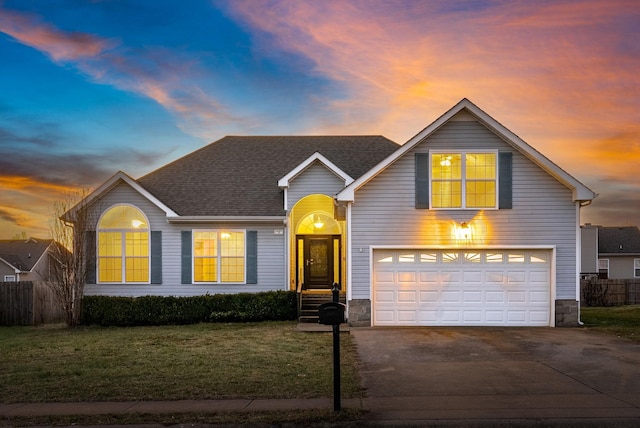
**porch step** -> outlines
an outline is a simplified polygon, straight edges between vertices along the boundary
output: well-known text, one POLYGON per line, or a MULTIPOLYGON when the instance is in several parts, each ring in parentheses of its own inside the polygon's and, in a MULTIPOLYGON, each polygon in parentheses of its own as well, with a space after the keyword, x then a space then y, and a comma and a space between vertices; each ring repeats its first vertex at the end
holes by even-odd
MULTIPOLYGON (((318 323, 318 308, 323 304, 332 301, 332 294, 328 293, 318 294, 311 294, 303 293, 300 295, 301 301, 299 313, 299 323, 318 323)), ((340 303, 346 303, 346 294, 340 294, 339 299, 340 303)))

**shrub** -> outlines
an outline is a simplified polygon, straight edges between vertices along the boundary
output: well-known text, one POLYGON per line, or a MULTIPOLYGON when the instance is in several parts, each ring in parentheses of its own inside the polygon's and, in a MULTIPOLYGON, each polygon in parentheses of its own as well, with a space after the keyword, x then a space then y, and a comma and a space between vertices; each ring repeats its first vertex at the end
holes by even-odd
POLYGON ((187 297, 159 296, 125 297, 101 296, 85 296, 83 302, 83 312, 82 321, 84 325, 118 326, 173 325, 191 324, 203 322, 253 322, 279 320, 294 320, 297 315, 297 306, 296 293, 292 291, 274 291, 270 292, 208 295, 187 297))

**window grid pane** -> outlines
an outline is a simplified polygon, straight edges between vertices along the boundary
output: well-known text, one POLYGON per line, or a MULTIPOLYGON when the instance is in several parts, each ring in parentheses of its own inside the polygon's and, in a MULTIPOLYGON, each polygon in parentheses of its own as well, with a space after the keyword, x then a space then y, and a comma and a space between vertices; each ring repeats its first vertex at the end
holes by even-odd
POLYGON ((122 259, 119 257, 99 257, 99 275, 98 280, 101 282, 122 282, 122 259))
POLYGON ((495 208, 497 204, 497 153, 468 153, 463 152, 459 153, 431 153, 431 207, 436 208, 495 208))
POLYGON ((194 254, 193 258, 194 268, 194 282, 207 282, 218 283, 245 282, 245 233, 232 231, 198 231, 193 233, 194 239, 194 254))
POLYGON ((148 282, 149 278, 149 263, 148 258, 144 257, 126 257, 125 262, 126 282, 148 282))

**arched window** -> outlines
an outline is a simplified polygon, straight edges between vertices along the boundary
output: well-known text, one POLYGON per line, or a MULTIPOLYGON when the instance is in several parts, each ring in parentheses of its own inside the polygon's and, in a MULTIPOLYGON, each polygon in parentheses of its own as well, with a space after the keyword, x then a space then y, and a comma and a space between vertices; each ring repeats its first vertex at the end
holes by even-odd
POLYGON ((138 209, 129 205, 116 205, 104 213, 98 224, 98 283, 149 283, 149 227, 147 217, 138 209))

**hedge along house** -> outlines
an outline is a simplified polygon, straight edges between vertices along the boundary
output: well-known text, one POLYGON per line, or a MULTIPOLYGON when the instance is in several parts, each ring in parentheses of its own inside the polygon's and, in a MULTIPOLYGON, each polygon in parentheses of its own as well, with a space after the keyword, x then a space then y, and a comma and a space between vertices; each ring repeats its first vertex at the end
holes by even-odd
POLYGON ((381 136, 226 137, 136 180, 119 171, 81 203, 93 210, 96 220, 87 237, 87 245, 98 250, 84 293, 122 296, 165 295, 178 296, 297 289, 301 294, 328 293, 332 283, 340 283, 347 302, 347 315, 351 325, 397 326, 450 325, 548 326, 577 324, 579 316, 579 209, 596 197, 594 193, 465 98, 401 147, 381 136))

